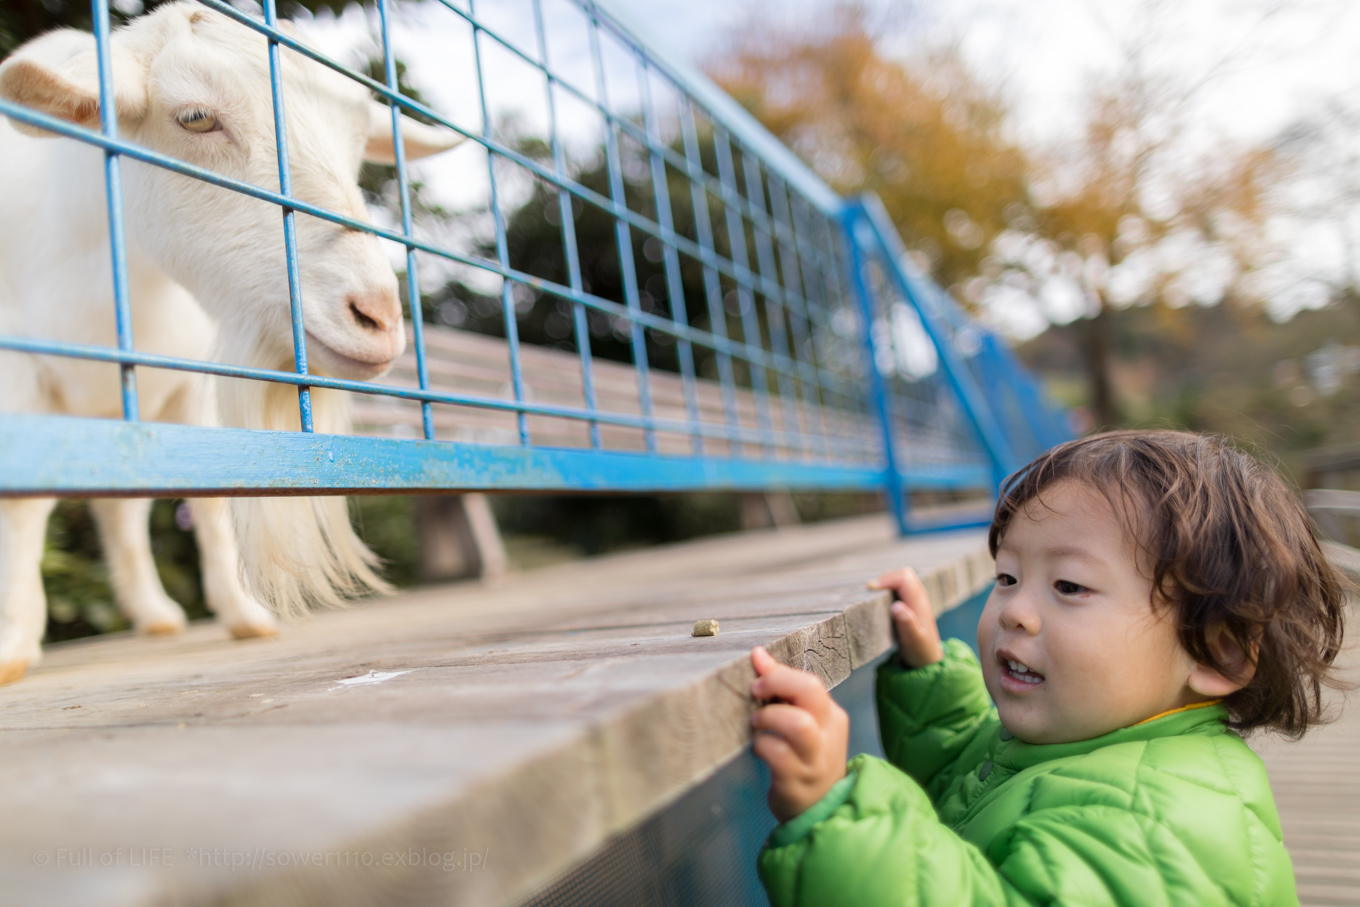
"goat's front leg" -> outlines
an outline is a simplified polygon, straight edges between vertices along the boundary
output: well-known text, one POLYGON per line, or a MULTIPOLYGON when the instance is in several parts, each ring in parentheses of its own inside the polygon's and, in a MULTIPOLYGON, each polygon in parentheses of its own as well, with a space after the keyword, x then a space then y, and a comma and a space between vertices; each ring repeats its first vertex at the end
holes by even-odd
POLYGON ((183 610, 165 591, 156 568, 150 545, 149 520, 152 504, 151 499, 96 499, 89 503, 96 521, 117 604, 124 614, 132 620, 136 631, 153 634, 173 634, 183 630, 186 620, 183 610))
POLYGON ((219 498, 195 498, 189 500, 199 551, 205 596, 208 606, 238 639, 276 635, 277 625, 274 615, 248 593, 242 584, 240 556, 227 502, 219 498))
POLYGON ((38 662, 41 656, 41 641, 46 626, 46 603, 41 573, 41 564, 47 520, 55 504, 55 498, 0 500, 0 683, 9 683, 21 678, 29 666, 38 662))

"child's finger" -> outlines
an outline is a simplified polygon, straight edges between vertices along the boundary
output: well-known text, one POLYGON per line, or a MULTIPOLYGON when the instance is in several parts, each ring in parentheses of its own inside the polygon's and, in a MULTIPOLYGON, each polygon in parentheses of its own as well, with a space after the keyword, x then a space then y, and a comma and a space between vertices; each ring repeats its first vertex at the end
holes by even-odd
POLYGON ((768 765, 775 784, 804 775, 807 769, 805 763, 784 739, 772 733, 757 733, 752 744, 754 754, 768 765))
POLYGON ((918 635, 923 633, 927 617, 912 608, 904 602, 899 601, 893 603, 890 609, 890 613, 900 632, 907 632, 918 635))
POLYGON ((772 704, 758 710, 752 715, 751 723, 754 730, 772 733, 784 739, 805 762, 812 762, 817 755, 822 734, 820 726, 807 711, 796 706, 784 704, 772 704))
POLYGON ((795 698, 812 699, 814 717, 819 717, 821 700, 830 702, 830 698, 820 680, 809 672, 787 666, 779 662, 761 645, 752 649, 752 661, 758 676, 752 684, 752 696, 762 700, 782 700, 807 707, 808 702, 798 703, 795 698))
POLYGON ((752 683, 751 691, 754 697, 764 700, 778 699, 807 710, 819 724, 827 720, 833 702, 819 678, 811 673, 776 664, 752 683))
POLYGON ((908 600, 893 602, 890 612, 901 652, 902 660, 910 666, 917 667, 936 662, 943 657, 939 631, 933 612, 923 589, 919 595, 908 595, 908 600))
POLYGON ((916 609, 923 605, 928 608, 929 604, 923 584, 914 570, 908 566, 894 570, 887 571, 867 584, 869 588, 892 590, 897 599, 916 609))
POLYGON ((895 591, 908 582, 910 578, 916 577, 914 572, 909 566, 892 570, 886 571, 867 583, 869 588, 878 589, 890 589, 895 591))
POLYGON ((751 655, 753 666, 758 676, 762 676, 768 673, 773 668, 780 666, 780 663, 762 646, 757 646, 752 649, 751 655))

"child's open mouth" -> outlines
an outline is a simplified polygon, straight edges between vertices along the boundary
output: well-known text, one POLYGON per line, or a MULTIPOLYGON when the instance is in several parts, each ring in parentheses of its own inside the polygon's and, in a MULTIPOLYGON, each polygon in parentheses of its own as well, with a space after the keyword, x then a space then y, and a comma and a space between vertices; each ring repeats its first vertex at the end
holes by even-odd
POLYGON ((1044 682, 1044 676, 1016 659, 1008 657, 1006 653, 997 653, 1001 669, 1001 683, 1004 689, 1011 692, 1025 692, 1034 688, 1044 682))

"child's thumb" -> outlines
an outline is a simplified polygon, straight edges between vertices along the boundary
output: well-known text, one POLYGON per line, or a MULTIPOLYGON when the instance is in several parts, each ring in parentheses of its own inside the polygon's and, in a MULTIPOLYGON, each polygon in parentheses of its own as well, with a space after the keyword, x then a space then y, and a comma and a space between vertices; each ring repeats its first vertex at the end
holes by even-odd
POLYGON ((752 664, 758 676, 763 676, 778 664, 778 663, 764 646, 756 646, 751 651, 752 664))

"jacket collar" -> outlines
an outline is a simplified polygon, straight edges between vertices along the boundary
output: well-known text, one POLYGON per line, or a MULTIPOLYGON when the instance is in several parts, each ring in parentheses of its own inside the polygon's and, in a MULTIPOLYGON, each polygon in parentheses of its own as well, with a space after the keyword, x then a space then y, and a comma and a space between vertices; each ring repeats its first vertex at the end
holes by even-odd
POLYGON ((1000 741, 995 752, 995 761, 998 765, 1017 771, 1051 760, 1083 755, 1106 746, 1173 736, 1194 735, 1211 736, 1227 732, 1228 713, 1226 707, 1219 702, 1198 708, 1172 711, 1092 739, 1059 744, 1029 744, 1014 738, 1000 741))

